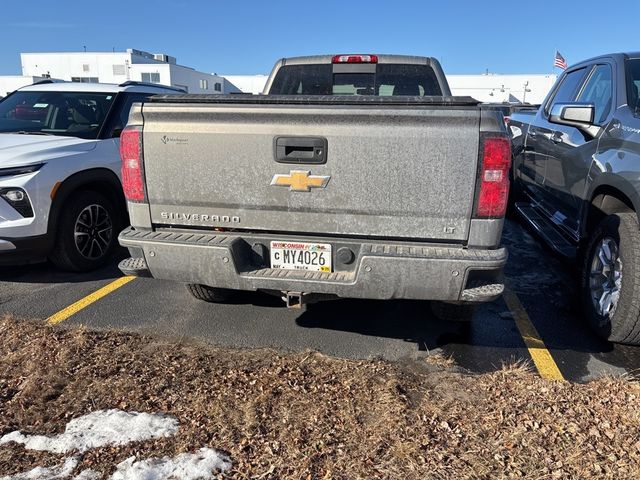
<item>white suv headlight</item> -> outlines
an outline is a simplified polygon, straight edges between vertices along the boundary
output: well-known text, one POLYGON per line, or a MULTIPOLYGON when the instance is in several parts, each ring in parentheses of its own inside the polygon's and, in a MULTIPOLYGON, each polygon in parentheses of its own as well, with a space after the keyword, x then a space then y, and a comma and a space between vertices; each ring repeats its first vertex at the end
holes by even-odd
POLYGON ((0 168, 0 177, 13 176, 27 174, 35 172, 39 170, 45 163, 40 163, 26 166, 11 167, 5 168, 0 168))

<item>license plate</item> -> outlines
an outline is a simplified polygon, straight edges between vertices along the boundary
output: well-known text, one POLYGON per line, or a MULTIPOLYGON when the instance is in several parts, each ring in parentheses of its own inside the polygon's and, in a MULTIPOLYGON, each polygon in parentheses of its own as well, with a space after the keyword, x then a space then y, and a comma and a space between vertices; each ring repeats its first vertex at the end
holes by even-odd
POLYGON ((272 241, 270 244, 271 268, 278 269, 284 269, 314 271, 328 272, 332 272, 332 257, 330 244, 325 244, 294 242, 272 241))

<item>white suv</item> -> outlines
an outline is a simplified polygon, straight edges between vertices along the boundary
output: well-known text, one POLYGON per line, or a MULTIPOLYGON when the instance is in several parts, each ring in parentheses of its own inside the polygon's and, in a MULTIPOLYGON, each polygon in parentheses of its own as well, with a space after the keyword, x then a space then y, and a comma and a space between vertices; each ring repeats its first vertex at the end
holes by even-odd
POLYGON ((116 245, 118 231, 127 224, 126 207, 120 180, 119 136, 127 121, 131 105, 155 94, 185 93, 181 89, 137 82, 126 82, 120 85, 59 82, 47 82, 21 88, 0 101, 0 265, 40 262, 48 258, 60 268, 73 271, 88 271, 104 263, 116 245))

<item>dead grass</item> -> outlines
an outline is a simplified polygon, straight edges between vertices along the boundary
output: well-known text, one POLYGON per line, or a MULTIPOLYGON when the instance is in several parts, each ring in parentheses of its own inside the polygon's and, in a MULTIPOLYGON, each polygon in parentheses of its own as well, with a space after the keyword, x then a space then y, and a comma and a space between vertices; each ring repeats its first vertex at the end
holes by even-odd
POLYGON ((430 354, 425 358, 425 362, 430 365, 439 367, 444 368, 451 368, 456 365, 455 361, 451 355, 447 355, 440 353, 436 353, 434 354, 430 354))
POLYGON ((502 363, 500 371, 503 375, 508 375, 510 374, 519 375, 535 373, 535 368, 530 360, 522 359, 516 359, 506 363, 502 363))
MULTIPOLYGON (((640 383, 630 378, 607 378, 586 384, 544 381, 521 365, 486 375, 466 375, 416 362, 389 363, 332 359, 313 352, 287 355, 268 350, 237 350, 160 342, 135 335, 47 327, 39 323, 4 319, 0 321, 0 435, 18 429, 28 433, 50 434, 61 432, 70 419, 98 409, 118 408, 126 410, 169 413, 179 419, 181 427, 176 437, 126 446, 96 449, 85 454, 77 471, 91 467, 106 473, 130 455, 170 456, 207 446, 228 452, 234 464, 228 477, 240 479, 347 479, 370 478, 399 479, 499 478, 574 479, 595 478, 640 479, 640 383)), ((0 473, 9 474, 59 462, 60 456, 28 451, 17 445, 0 446, 0 473)))

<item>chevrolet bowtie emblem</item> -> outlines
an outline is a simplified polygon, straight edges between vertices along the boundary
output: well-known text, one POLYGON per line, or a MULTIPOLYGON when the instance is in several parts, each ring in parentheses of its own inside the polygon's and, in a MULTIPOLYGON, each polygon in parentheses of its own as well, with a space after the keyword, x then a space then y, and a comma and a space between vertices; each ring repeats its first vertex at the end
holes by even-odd
POLYGON ((271 182, 271 186, 289 186, 290 191, 309 192, 313 188, 325 188, 327 185, 331 177, 326 175, 310 175, 311 171, 293 170, 288 175, 282 174, 275 174, 271 182))

